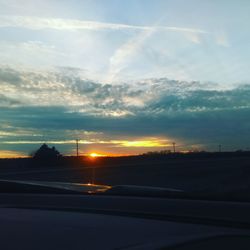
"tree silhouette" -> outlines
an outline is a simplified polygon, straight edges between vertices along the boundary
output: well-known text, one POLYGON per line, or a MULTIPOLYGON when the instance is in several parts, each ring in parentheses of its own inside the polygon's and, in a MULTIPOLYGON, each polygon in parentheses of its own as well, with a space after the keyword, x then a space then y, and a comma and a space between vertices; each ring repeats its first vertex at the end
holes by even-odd
POLYGON ((43 144, 34 154, 33 157, 34 159, 43 160, 53 160, 57 159, 61 157, 61 155, 58 150, 54 147, 50 148, 47 144, 43 144))

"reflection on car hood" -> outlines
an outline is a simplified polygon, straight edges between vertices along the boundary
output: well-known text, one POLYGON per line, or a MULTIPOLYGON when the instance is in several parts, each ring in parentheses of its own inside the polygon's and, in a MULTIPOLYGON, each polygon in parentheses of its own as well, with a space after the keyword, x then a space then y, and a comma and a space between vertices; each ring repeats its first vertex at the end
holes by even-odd
POLYGON ((177 189, 154 187, 145 186, 127 185, 120 185, 116 186, 102 185, 93 184, 89 183, 85 184, 81 183, 53 182, 43 181, 32 181, 10 180, 0 180, 0 192, 15 193, 74 193, 95 194, 118 195, 144 196, 157 196, 155 197, 163 196, 167 196, 173 194, 179 194, 183 192, 177 189))
POLYGON ((88 194, 95 193, 101 193, 111 188, 111 186, 105 185, 99 185, 88 183, 84 184, 80 183, 55 182, 41 181, 30 181, 10 180, 0 180, 0 192, 5 192, 9 193, 10 192, 12 193, 16 192, 20 193, 24 192, 37 193, 90 193, 88 194))

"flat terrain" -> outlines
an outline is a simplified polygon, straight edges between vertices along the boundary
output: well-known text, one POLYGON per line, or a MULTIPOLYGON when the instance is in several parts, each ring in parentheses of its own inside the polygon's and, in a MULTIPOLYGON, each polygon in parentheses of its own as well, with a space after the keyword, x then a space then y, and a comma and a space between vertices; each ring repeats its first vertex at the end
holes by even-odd
POLYGON ((216 157, 168 158, 154 159, 156 158, 141 159, 135 158, 105 159, 101 158, 89 159, 85 159, 65 164, 58 164, 49 165, 44 163, 37 166, 29 161, 25 160, 0 161, 0 179, 36 180, 45 181, 77 182, 84 183, 92 182, 100 184, 117 185, 123 184, 155 186, 173 188, 189 191, 220 191, 243 190, 245 191, 250 189, 250 156, 227 156, 225 157, 216 157))

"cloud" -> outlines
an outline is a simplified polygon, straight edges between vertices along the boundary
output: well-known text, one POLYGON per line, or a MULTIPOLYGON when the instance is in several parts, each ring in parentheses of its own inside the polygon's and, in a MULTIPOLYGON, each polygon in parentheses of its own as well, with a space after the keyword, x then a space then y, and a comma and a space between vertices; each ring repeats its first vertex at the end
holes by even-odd
POLYGON ((22 102, 16 99, 14 99, 10 97, 5 96, 4 94, 0 94, 0 107, 5 107, 18 106, 22 104, 22 102))
POLYGON ((47 108, 29 107, 31 108, 16 108, 10 112, 8 109, 2 110, 1 121, 7 120, 13 124, 23 128, 28 127, 34 128, 41 133, 44 133, 44 137, 33 137, 32 134, 28 138, 20 134, 18 139, 6 135, 5 140, 13 143, 5 144, 1 144, 0 149, 16 150, 21 149, 27 152, 34 148, 34 143, 40 142, 39 144, 44 142, 57 143, 65 152, 69 152, 74 146, 74 130, 90 130, 103 133, 99 136, 93 135, 87 139, 82 135, 84 150, 99 148, 107 152, 113 152, 119 148, 121 153, 125 147, 129 149, 136 147, 139 150, 134 152, 143 152, 143 144, 153 148, 166 148, 170 144, 166 141, 176 140, 179 149, 189 149, 195 145, 199 144, 203 144, 205 149, 216 149, 218 144, 222 144, 225 150, 236 149, 248 147, 250 116, 250 108, 231 109, 207 110, 201 110, 198 112, 183 111, 173 112, 157 112, 157 108, 151 109, 155 112, 153 115, 149 112, 139 113, 135 116, 122 118, 97 116, 75 113, 67 113, 65 109, 49 107, 47 108), (154 140, 144 139, 153 136, 157 139, 154 140), (71 130, 73 133, 64 133, 71 130), (67 144, 63 143, 66 139, 67 144), (20 145, 20 141, 24 143, 20 145))
MULTIPOLYGON (((135 140, 101 140, 97 139, 87 140, 82 140, 84 139, 79 140, 79 144, 87 145, 92 144, 106 144, 109 146, 118 147, 139 148, 152 148, 152 147, 156 148, 160 148, 172 145, 172 143, 165 139, 155 138, 143 138, 145 139, 135 140)), ((12 144, 16 145, 35 144, 43 144, 45 140, 29 140, 31 141, 24 140, 19 141, 21 140, 16 141, 14 140, 11 140, 7 141, 3 141, 2 144, 7 144, 11 145, 12 144)), ((59 145, 75 145, 76 141, 74 140, 46 140, 46 143, 50 144, 59 145)))
POLYGON ((70 111, 87 112, 106 115, 115 115, 117 116, 128 113, 124 106, 136 106, 141 104, 139 98, 142 92, 129 87, 128 84, 114 86, 109 84, 104 84, 85 79, 76 74, 72 74, 66 71, 65 73, 54 71, 38 71, 34 72, 26 71, 14 71, 7 67, 1 69, 0 74, 1 91, 5 93, 5 96, 2 96, 0 103, 8 105, 7 100, 12 101, 13 105, 20 103, 21 106, 65 106, 70 107, 70 111))
POLYGON ((134 147, 142 152, 144 143, 152 148, 167 145, 167 141, 172 139, 178 142, 179 146, 185 149, 194 145, 205 145, 209 150, 219 144, 228 145, 228 148, 247 147, 250 130, 250 85, 241 85, 225 88, 218 84, 187 81, 170 80, 166 78, 155 78, 142 80, 137 82, 112 85, 93 81, 82 78, 76 71, 72 75, 70 70, 28 71, 1 67, 0 73, 0 88, 2 93, 0 97, 1 110, 0 125, 0 132, 1 140, 9 143, 1 146, 0 149, 16 150, 23 147, 16 142, 26 142, 25 147, 28 152, 35 145, 30 143, 48 141, 55 144, 61 142, 60 146, 68 153, 72 148, 75 138, 79 138, 86 142, 86 149, 90 149, 90 146, 108 151, 116 150, 120 147, 128 149, 134 147), (157 139, 152 141, 152 137, 157 139))
POLYGON ((116 84, 114 85, 94 81, 83 78, 78 71, 62 70, 47 71, 45 70, 38 71, 18 70, 3 66, 0 70, 0 80, 2 93, 0 97, 0 104, 3 106, 30 106, 65 107, 70 114, 75 112, 85 114, 107 116, 117 116, 136 115, 138 112, 145 113, 150 110, 153 114, 159 112, 188 111, 192 112, 204 110, 233 109, 245 108, 249 106, 248 98, 250 91, 248 85, 225 88, 218 84, 207 83, 203 83, 195 81, 186 81, 170 80, 166 78, 155 78, 138 81, 131 83, 116 84))
POLYGON ((11 68, 0 68, 0 76, 1 82, 6 82, 12 84, 19 84, 21 81, 20 73, 17 71, 11 68))
MULTIPOLYGON (((0 41, 0 52, 2 62, 10 64, 41 67, 56 66, 68 66, 83 68, 89 71, 90 77, 103 81, 115 82, 120 80, 125 81, 128 79, 137 79, 143 75, 146 77, 160 77, 165 76, 172 78, 178 75, 179 79, 207 79, 211 76, 213 80, 224 79, 223 70, 215 70, 221 68, 223 63, 225 70, 230 70, 230 65, 223 61, 223 57, 215 62, 213 54, 209 52, 210 44, 218 43, 226 45, 225 40, 223 44, 222 38, 217 40, 217 35, 204 29, 158 25, 146 26, 131 25, 116 23, 110 23, 69 19, 47 18, 28 16, 0 16, 0 30, 5 40, 0 41), (209 70, 214 72, 210 74, 209 70)), ((227 73, 228 79, 234 77, 227 73)), ((244 74, 241 74, 240 78, 244 78, 244 74)), ((244 65, 243 60, 240 64, 244 65)))
POLYGON ((137 30, 141 31, 145 30, 158 29, 163 31, 167 31, 195 33, 199 33, 204 34, 208 32, 202 30, 183 27, 163 26, 143 26, 129 25, 117 23, 110 23, 91 21, 87 21, 71 19, 49 18, 43 18, 31 16, 10 16, 0 15, 0 27, 15 27, 31 29, 37 30, 44 29, 70 30, 82 30, 80 29, 87 30, 137 30))
POLYGON ((216 41, 218 45, 225 47, 230 47, 230 44, 227 36, 225 32, 221 32, 217 35, 216 36, 216 41))
POLYGON ((45 44, 39 41, 12 42, 0 41, 1 62, 10 63, 16 65, 30 65, 34 67, 35 65, 39 67, 42 65, 48 66, 49 65, 56 65, 59 60, 64 61, 67 56, 63 51, 59 51, 59 49, 52 45, 45 44))
POLYGON ((112 82, 116 80, 117 76, 119 76, 120 72, 126 68, 131 62, 133 58, 138 52, 141 48, 147 39, 148 38, 154 33, 153 29, 149 30, 146 30, 140 33, 127 41, 118 48, 110 59, 109 71, 107 75, 107 80, 108 82, 112 82))
POLYGON ((200 44, 201 42, 201 34, 199 33, 189 32, 185 32, 185 37, 186 35, 187 39, 196 44, 200 44))

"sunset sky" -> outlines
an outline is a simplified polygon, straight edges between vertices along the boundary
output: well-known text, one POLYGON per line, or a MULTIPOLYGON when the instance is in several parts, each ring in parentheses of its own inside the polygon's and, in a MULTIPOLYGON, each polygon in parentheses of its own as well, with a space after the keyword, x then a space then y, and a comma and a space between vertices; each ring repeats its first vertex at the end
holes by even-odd
POLYGON ((26 156, 45 142, 52 146, 56 146, 61 153, 70 155, 75 153, 75 139, 80 139, 80 150, 82 154, 96 153, 112 155, 135 154, 150 151, 172 149, 172 141, 176 142, 177 150, 217 150, 220 143, 223 150, 250 149, 250 34, 249 30, 250 16, 250 2, 246 0, 237 1, 225 0, 125 0, 0 0, 0 157, 26 156))

